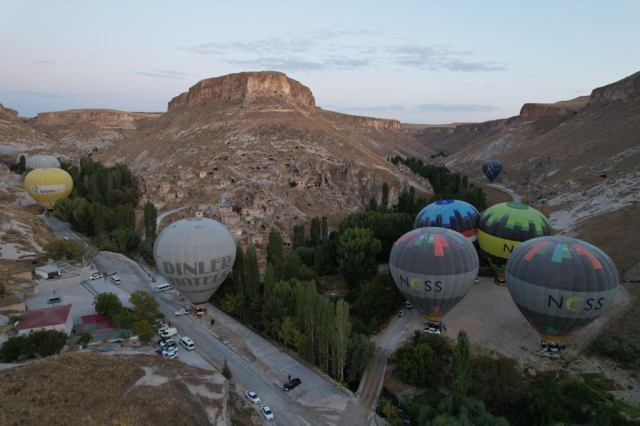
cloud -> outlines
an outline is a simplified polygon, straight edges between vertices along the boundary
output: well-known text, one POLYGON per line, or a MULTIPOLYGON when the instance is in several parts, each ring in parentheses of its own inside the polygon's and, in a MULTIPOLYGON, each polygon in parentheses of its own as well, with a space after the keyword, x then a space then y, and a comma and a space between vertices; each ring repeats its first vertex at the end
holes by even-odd
POLYGON ((414 111, 423 113, 442 112, 488 112, 495 111, 500 109, 500 107, 490 105, 476 104, 441 104, 435 103, 433 104, 423 104, 415 106, 414 111))
POLYGON ((329 105, 324 107, 327 109, 347 113, 371 114, 394 111, 392 112, 406 111, 406 106, 399 104, 393 104, 395 105, 371 106, 349 107, 335 106, 329 105))
POLYGON ((19 90, 17 91, 0 91, 0 95, 13 96, 27 97, 32 98, 48 98, 53 99, 76 98, 102 98, 103 96, 98 94, 88 93, 59 93, 55 92, 35 91, 25 91, 19 90))
POLYGON ((33 63, 38 64, 50 64, 54 62, 50 60, 39 60, 37 61, 33 61, 33 63))
POLYGON ((429 45, 431 46, 406 44, 398 46, 387 46, 386 50, 389 56, 391 62, 411 68, 426 69, 433 71, 439 71, 443 70, 467 72, 492 71, 501 71, 507 69, 507 64, 500 62, 491 62, 474 61, 467 59, 476 53, 469 50, 454 50, 451 45, 429 45))
POLYGON ((137 71, 133 71, 134 73, 145 76, 150 77, 159 78, 172 79, 183 80, 183 77, 191 74, 183 72, 178 71, 168 70, 158 70, 151 72, 137 71))

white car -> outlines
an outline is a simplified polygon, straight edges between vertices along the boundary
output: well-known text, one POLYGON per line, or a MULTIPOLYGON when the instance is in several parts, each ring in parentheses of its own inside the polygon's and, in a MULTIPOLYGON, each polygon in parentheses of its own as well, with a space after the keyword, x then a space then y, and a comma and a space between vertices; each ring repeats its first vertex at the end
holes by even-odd
POLYGON ((162 323, 158 328, 158 333, 162 331, 167 330, 169 328, 168 324, 164 323, 162 323))
POLYGON ((479 284, 480 282, 478 278, 477 277, 474 281, 474 284, 479 284))
POLYGON ((94 273, 88 278, 91 280, 95 280, 103 278, 103 275, 97 272, 95 273, 94 273))
POLYGON ((412 309, 413 307, 412 303, 408 301, 407 301, 405 305, 406 309, 412 309))
POLYGON ((270 421, 274 419, 274 415, 269 406, 267 405, 262 405, 260 408, 262 413, 266 420, 270 421))
POLYGON ((440 330, 433 327, 429 327, 424 329, 424 333, 430 334, 439 335, 441 334, 440 330))
POLYGON ((257 394, 251 390, 247 390, 245 393, 245 394, 249 400, 250 399, 253 404, 261 403, 260 402, 261 400, 257 394))
POLYGON ((172 354, 177 354, 179 350, 178 349, 177 347, 169 347, 166 349, 162 350, 162 354, 165 358, 171 355, 172 354))
POLYGON ((402 317, 405 315, 406 311, 403 309, 402 309, 398 312, 398 316, 401 317, 402 317))
POLYGON ((178 352, 176 351, 174 352, 166 352, 168 353, 163 352, 164 359, 165 358, 170 359, 174 359, 178 358, 178 352))
POLYGON ((120 284, 121 282, 120 278, 116 275, 115 275, 111 277, 111 281, 115 284, 120 284))
POLYGON ((183 309, 179 309, 181 310, 175 311, 175 316, 179 316, 187 314, 185 313, 187 312, 183 309))

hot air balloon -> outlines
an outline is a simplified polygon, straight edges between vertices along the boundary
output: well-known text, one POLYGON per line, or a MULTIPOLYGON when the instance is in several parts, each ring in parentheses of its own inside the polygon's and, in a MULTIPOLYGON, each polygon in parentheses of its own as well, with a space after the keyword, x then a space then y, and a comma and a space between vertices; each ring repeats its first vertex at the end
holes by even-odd
POLYGON ((429 227, 440 227, 450 229, 458 232, 465 236, 470 242, 475 243, 477 240, 477 230, 479 219, 479 214, 476 208, 470 204, 463 201, 455 200, 441 200, 424 207, 418 214, 414 222, 414 228, 429 227))
POLYGON ((491 159, 485 161, 482 166, 482 170, 489 180, 492 183, 499 175, 503 171, 503 165, 499 160, 491 159))
POLYGON ((551 228, 549 220, 540 212, 533 208, 519 203, 510 202, 495 205, 486 210, 481 217, 478 226, 478 241, 481 249, 499 278, 504 279, 504 269, 510 255, 522 242, 536 237, 547 236, 551 234, 551 228))
POLYGON ((27 174, 25 178, 24 184, 26 192, 40 205, 49 210, 53 209, 55 202, 69 196, 73 188, 73 181, 70 175, 66 171, 55 168, 49 168, 45 169, 36 169, 27 174))
POLYGON ((48 155, 37 155, 32 157, 31 157, 26 160, 26 171, 29 172, 36 169, 45 168, 60 168, 60 163, 55 157, 48 155))
POLYGON ((479 270, 479 260, 475 248, 465 237, 458 233, 445 228, 430 227, 416 229, 405 234, 397 240, 392 249, 389 263, 392 276, 399 290, 427 320, 437 322, 458 303, 468 292, 473 284, 479 270))
POLYGON ((8 167, 12 166, 17 161, 19 154, 18 150, 14 147, 9 145, 0 145, 0 162, 4 163, 8 167))
POLYGON ((509 291, 518 308, 544 340, 551 341, 560 340, 589 324, 603 313, 612 302, 619 286, 619 277, 616 267, 608 256, 595 246, 574 238, 555 236, 546 236, 527 241, 514 250, 506 264, 506 278, 509 291))
POLYGON ((188 218, 173 223, 163 230, 157 238, 154 247, 154 258, 161 275, 181 293, 187 299, 194 304, 201 304, 207 302, 211 296, 220 286, 231 271, 236 255, 236 244, 230 231, 222 223, 206 218, 188 218))

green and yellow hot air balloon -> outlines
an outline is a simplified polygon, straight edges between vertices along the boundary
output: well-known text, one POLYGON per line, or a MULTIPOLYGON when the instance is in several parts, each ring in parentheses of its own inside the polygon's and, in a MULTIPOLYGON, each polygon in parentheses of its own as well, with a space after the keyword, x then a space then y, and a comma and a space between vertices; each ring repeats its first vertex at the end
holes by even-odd
POLYGON ((505 267, 511 253, 523 242, 534 238, 551 235, 551 226, 549 220, 539 211, 529 206, 513 202, 496 204, 486 210, 480 219, 478 229, 478 239, 481 250, 500 279, 505 280, 505 267))
POLYGON ((73 181, 71 176, 64 170, 56 168, 44 168, 31 171, 25 178, 24 183, 26 192, 39 204, 48 210, 53 209, 56 202, 61 199, 67 198, 70 194, 73 188, 73 181))

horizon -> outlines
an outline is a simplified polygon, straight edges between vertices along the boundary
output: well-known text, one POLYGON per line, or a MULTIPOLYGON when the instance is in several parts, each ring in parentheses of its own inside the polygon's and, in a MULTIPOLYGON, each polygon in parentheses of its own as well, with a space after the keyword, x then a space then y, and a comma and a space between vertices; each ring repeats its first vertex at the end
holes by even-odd
POLYGON ((618 81, 640 70, 640 58, 628 54, 628 44, 619 40, 640 40, 640 29, 633 22, 640 12, 640 3, 625 1, 612 4, 554 3, 532 6, 495 2, 479 5, 432 5, 409 1, 402 9, 380 2, 366 9, 357 4, 342 5, 336 2, 303 5, 282 1, 277 9, 261 3, 213 4, 199 1, 186 4, 157 4, 149 1, 101 5, 72 1, 61 4, 5 4, 0 19, 1 37, 13 41, 0 47, 0 61, 8 66, 0 67, 0 103, 27 118, 38 113, 74 109, 112 109, 141 112, 166 112, 170 100, 203 79, 246 71, 280 71, 310 88, 320 108, 349 114, 394 119, 410 124, 442 124, 485 121, 517 115, 524 103, 552 103, 589 95, 593 89, 618 81))

